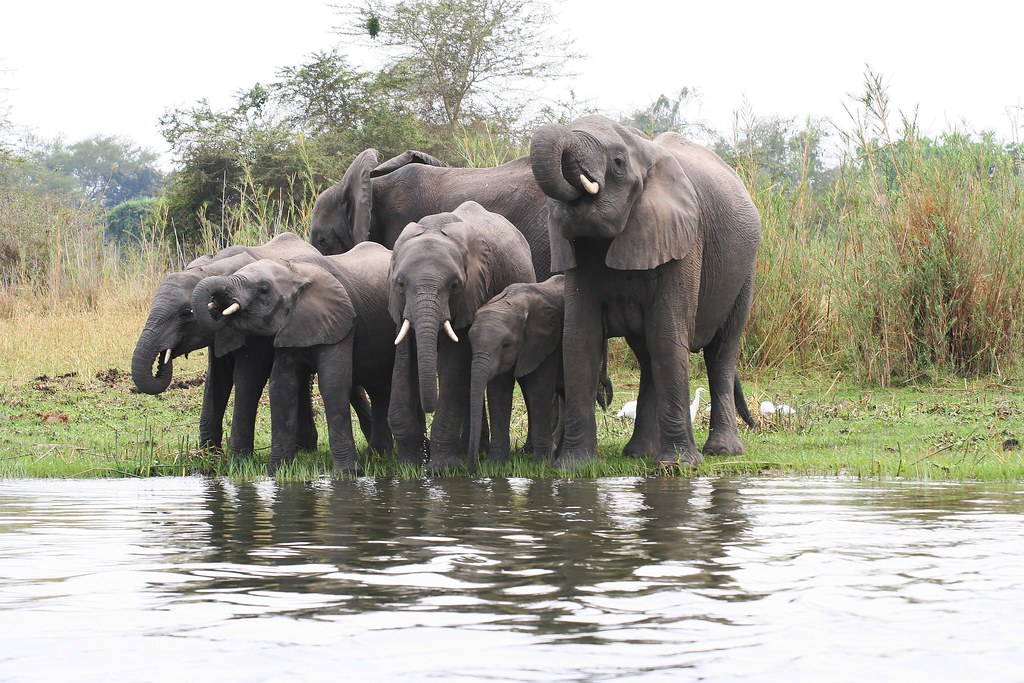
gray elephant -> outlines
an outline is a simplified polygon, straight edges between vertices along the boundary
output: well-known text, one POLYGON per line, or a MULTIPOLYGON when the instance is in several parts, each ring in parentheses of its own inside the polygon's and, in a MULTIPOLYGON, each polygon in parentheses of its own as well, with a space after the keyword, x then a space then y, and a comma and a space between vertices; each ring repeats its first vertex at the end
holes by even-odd
POLYGON ((694 440, 688 409, 689 353, 703 349, 710 386, 712 412, 709 437, 703 448, 705 453, 742 453, 744 448, 736 433, 736 409, 751 424, 735 369, 739 340, 751 307, 756 256, 761 234, 759 214, 741 180, 718 156, 672 132, 651 139, 600 116, 586 116, 567 126, 551 124, 538 128, 531 141, 531 161, 535 178, 548 196, 553 270, 565 272, 564 358, 566 401, 564 444, 557 463, 564 468, 594 457, 596 450, 596 420, 588 399, 597 388, 602 339, 606 336, 624 336, 637 355, 641 370, 638 421, 626 452, 654 454, 658 463, 696 466, 702 459, 694 440))
POLYGON ((271 338, 276 351, 270 382, 272 442, 268 471, 272 476, 280 464, 294 460, 299 415, 294 395, 303 386, 308 386, 311 373, 316 373, 324 402, 334 473, 359 474, 348 402, 354 385, 363 387, 371 397, 373 420, 369 438, 370 449, 386 454, 393 449, 387 418, 394 353, 391 341, 394 329, 387 308, 387 280, 391 251, 377 244, 365 243, 338 257, 304 257, 288 261, 263 260, 247 265, 230 276, 208 277, 196 285, 191 303, 201 325, 216 331, 217 343, 228 343, 244 335, 271 338))
POLYGON ((418 461, 422 454, 422 427, 414 418, 418 408, 435 413, 431 427, 429 472, 457 465, 466 448, 469 413, 469 383, 471 352, 466 333, 478 308, 513 282, 534 282, 529 243, 507 220, 470 200, 450 213, 433 214, 407 226, 395 243, 389 275, 389 311, 399 332, 395 340, 396 353, 389 418, 401 460, 418 461))
MULTIPOLYGON (((235 349, 215 348, 213 334, 201 327, 193 314, 191 303, 194 286, 205 277, 230 274, 259 259, 319 255, 312 246, 293 233, 283 233, 264 245, 253 247, 231 246, 213 255, 201 256, 189 264, 185 270, 168 275, 157 288, 146 323, 134 350, 131 365, 133 380, 140 392, 159 395, 169 387, 173 374, 173 359, 210 346, 199 429, 200 446, 220 449, 222 443, 224 414, 233 387, 235 395, 230 444, 233 458, 244 457, 252 453, 256 412, 259 400, 270 374, 273 360, 273 348, 269 340, 257 340, 235 349)), ((307 392, 299 404, 302 416, 299 441, 303 448, 316 448, 317 436, 307 392)))
POLYGON ((487 458, 497 461, 507 460, 510 449, 510 419, 514 382, 519 382, 527 408, 529 439, 535 458, 550 459, 558 436, 559 393, 562 389, 562 335, 564 304, 564 276, 556 275, 541 283, 513 284, 477 311, 469 331, 472 354, 470 398, 469 470, 475 472, 483 418, 483 395, 486 386, 491 435, 487 458))
POLYGON ((424 152, 408 151, 381 164, 378 150, 368 149, 357 156, 340 181, 320 194, 314 205, 310 242, 325 254, 341 253, 362 241, 374 241, 391 248, 407 224, 429 215, 452 211, 466 201, 475 201, 489 211, 502 215, 522 232, 529 244, 535 276, 545 280, 550 274, 550 253, 548 239, 546 197, 534 179, 528 157, 490 168, 452 168, 424 152))

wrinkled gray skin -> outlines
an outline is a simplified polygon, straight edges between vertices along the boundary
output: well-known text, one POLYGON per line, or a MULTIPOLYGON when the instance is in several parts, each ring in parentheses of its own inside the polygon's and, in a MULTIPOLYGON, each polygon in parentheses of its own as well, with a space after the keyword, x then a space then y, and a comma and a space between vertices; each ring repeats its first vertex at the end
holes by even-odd
POLYGON ((388 455, 393 447, 387 417, 394 356, 392 342, 394 329, 387 307, 387 280, 391 251, 379 245, 366 242, 341 256, 305 256, 288 261, 267 259, 251 263, 229 276, 207 277, 195 286, 192 303, 200 324, 216 333, 217 344, 238 336, 272 339, 276 353, 270 378, 272 445, 268 471, 272 476, 281 464, 294 460, 299 416, 294 394, 316 373, 324 403, 335 474, 359 474, 348 401, 354 386, 364 387, 372 400, 373 422, 369 437, 369 449, 388 455), (224 315, 234 303, 239 309, 224 315))
POLYGON ((382 163, 377 150, 367 149, 353 161, 341 181, 321 193, 314 204, 310 242, 325 254, 341 253, 362 241, 374 241, 392 248, 405 226, 428 215, 452 211, 465 202, 471 200, 509 220, 528 239, 535 276, 545 280, 550 274, 546 198, 534 179, 528 158, 524 157, 496 167, 484 168, 454 168, 427 154, 411 150, 382 163))
POLYGON ((564 443, 557 465, 567 467, 594 458, 597 443, 595 417, 588 398, 596 391, 603 336, 624 336, 638 357, 641 373, 637 423, 626 453, 654 455, 658 463, 696 466, 701 460, 689 417, 689 353, 703 349, 711 392, 711 433, 702 450, 709 454, 743 453, 735 422, 736 408, 750 422, 735 369, 739 340, 751 307, 756 256, 761 232, 759 215, 741 180, 718 156, 672 132, 651 139, 600 116, 587 116, 567 126, 551 124, 539 128, 532 138, 531 159, 534 175, 549 198, 552 269, 565 272, 564 360, 566 403, 564 443))
POLYGON ((497 461, 507 461, 510 449, 510 424, 513 386, 517 380, 520 384, 528 412, 530 442, 536 459, 549 459, 558 440, 558 395, 562 388, 562 335, 564 304, 564 276, 557 275, 542 283, 513 284, 477 311, 469 331, 472 354, 470 398, 469 470, 475 472, 483 418, 483 395, 486 387, 491 436, 487 458, 497 461))
POLYGON ((422 429, 415 419, 420 406, 426 412, 436 412, 431 426, 428 471, 437 472, 446 467, 458 465, 468 438, 470 369, 471 353, 466 333, 478 308, 513 282, 534 282, 529 246, 524 237, 501 216, 487 211, 476 202, 466 202, 450 213, 435 214, 407 226, 395 243, 389 275, 389 309, 397 332, 407 320, 411 327, 403 340, 397 343, 389 419, 401 459, 416 462, 422 457, 422 429), (460 341, 455 342, 441 329, 447 320, 460 341))
MULTIPOLYGON (((172 379, 174 358, 214 344, 214 336, 199 325, 192 312, 191 300, 194 287, 202 279, 209 276, 229 274, 254 261, 279 256, 283 258, 318 254, 312 246, 293 233, 283 233, 264 245, 255 247, 231 246, 211 256, 202 256, 188 265, 185 270, 167 276, 154 295, 149 315, 134 351, 132 361, 132 377, 139 390, 148 394, 158 394, 167 389, 172 379), (164 362, 167 350, 171 351, 169 362, 164 362)), ((231 433, 231 453, 233 458, 245 457, 252 453, 256 410, 270 373, 273 360, 273 348, 266 340, 256 340, 251 344, 210 348, 199 430, 200 446, 220 449, 222 444, 224 412, 233 387, 236 393, 231 433)), ((299 402, 303 415, 299 438, 303 448, 315 448, 317 438, 307 390, 299 402)))

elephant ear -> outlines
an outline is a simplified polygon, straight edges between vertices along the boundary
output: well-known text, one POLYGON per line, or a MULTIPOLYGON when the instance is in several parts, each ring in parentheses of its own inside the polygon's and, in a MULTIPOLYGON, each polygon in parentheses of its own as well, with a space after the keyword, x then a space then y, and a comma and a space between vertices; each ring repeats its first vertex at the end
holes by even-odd
POLYGON ((455 329, 461 329, 471 324, 477 310, 499 292, 505 285, 498 287, 494 281, 495 258, 494 245, 482 236, 492 232, 489 223, 495 220, 496 216, 471 200, 460 205, 450 216, 455 220, 440 229, 442 233, 460 244, 463 253, 466 281, 457 305, 451 309, 452 324, 455 329))
POLYGON ((372 199, 371 171, 378 165, 380 156, 378 151, 372 148, 365 150, 359 154, 347 170, 341 182, 343 187, 344 207, 348 224, 351 228, 353 244, 357 244, 369 239, 371 221, 372 199))
POLYGON ((562 339, 563 309, 548 301, 544 301, 542 306, 534 307, 527 311, 524 346, 517 361, 514 373, 517 378, 528 374, 532 372, 559 347, 562 339))
POLYGON ((448 164, 426 153, 415 150, 406 150, 405 152, 386 161, 376 166, 370 173, 371 178, 379 177, 390 173, 409 164, 420 164, 439 167, 447 167, 448 164))
POLYGON ((577 266, 573 244, 561 234, 561 225, 571 220, 558 215, 564 211, 562 204, 549 198, 548 203, 549 214, 548 224, 551 260, 551 273, 558 273, 565 272, 577 266))
POLYGON ((627 219, 625 228, 612 242, 605 260, 607 267, 622 270, 649 270, 669 261, 686 257, 697 242, 700 210, 695 188, 676 158, 666 150, 659 149, 653 164, 649 166, 642 180, 641 193, 627 219))
POLYGON ((241 348, 245 343, 246 336, 229 325, 222 328, 216 331, 213 348, 215 357, 220 358, 241 348))
POLYGON ((289 314, 283 326, 276 336, 274 342, 275 347, 307 347, 316 345, 337 343, 350 334, 354 326, 355 310, 346 290, 336 278, 327 271, 315 265, 302 263, 290 263, 289 266, 294 274, 295 287, 291 294, 291 306, 289 314))

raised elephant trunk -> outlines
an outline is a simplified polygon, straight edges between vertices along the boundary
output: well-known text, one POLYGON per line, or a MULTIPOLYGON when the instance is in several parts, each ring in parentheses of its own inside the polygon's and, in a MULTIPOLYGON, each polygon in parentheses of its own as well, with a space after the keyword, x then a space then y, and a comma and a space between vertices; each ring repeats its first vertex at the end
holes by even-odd
POLYGON ((580 131, 573 131, 561 124, 548 124, 539 128, 532 136, 530 158, 534 176, 543 191, 551 198, 564 202, 573 202, 584 194, 595 195, 600 192, 602 178, 597 177, 595 170, 588 169, 587 161, 594 157, 598 147, 597 142, 590 134, 580 131))
POLYGON ((227 276, 214 276, 205 278, 198 283, 193 291, 192 302, 193 313, 201 326, 210 330, 217 330, 223 328, 228 322, 231 316, 239 310, 240 304, 233 296, 231 290, 231 278, 227 276))
POLYGON ((468 467, 471 474, 476 472, 482 430, 484 403, 484 397, 487 384, 494 375, 492 368, 493 364, 489 358, 482 356, 474 356, 471 368, 470 395, 470 428, 468 446, 468 467))
POLYGON ((141 334, 133 353, 131 368, 133 380, 139 390, 147 394, 154 395, 159 394, 166 390, 170 384, 173 374, 173 362, 170 358, 171 348, 163 348, 156 334, 152 330, 146 329, 141 334), (156 371, 152 370, 156 361, 156 371))

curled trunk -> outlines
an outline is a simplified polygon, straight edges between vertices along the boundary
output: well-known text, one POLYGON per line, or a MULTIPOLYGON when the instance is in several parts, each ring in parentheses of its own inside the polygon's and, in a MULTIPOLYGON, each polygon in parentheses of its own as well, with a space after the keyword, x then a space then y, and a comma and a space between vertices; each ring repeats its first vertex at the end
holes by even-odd
POLYGON ((547 124, 539 128, 532 137, 530 154, 532 170, 536 181, 547 196, 563 202, 573 202, 581 196, 579 185, 579 164, 575 159, 576 137, 566 126, 559 124, 547 124))
POLYGON ((229 294, 230 277, 224 276, 214 276, 205 278, 198 283, 193 291, 192 302, 193 313, 200 325, 209 330, 222 329, 227 323, 227 319, 220 313, 230 305, 229 294), (209 308, 212 303, 213 309, 209 308))
POLYGON ((147 394, 154 395, 159 394, 166 390, 170 384, 173 373, 173 361, 164 362, 166 348, 160 345, 160 341, 152 331, 147 329, 141 334, 133 353, 131 368, 133 380, 139 390, 147 394), (156 362, 156 369, 154 373, 154 362, 156 362))

